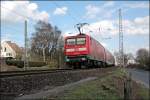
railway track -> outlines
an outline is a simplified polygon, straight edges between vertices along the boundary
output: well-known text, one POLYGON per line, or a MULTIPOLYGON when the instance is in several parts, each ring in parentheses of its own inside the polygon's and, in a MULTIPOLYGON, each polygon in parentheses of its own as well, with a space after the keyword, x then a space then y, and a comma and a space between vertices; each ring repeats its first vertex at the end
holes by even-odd
POLYGON ((33 70, 19 71, 10 71, 4 72, 0 72, 0 77, 3 78, 7 77, 20 76, 27 75, 40 74, 52 73, 63 72, 67 71, 71 71, 73 69, 51 69, 49 70, 33 70))
MULTIPOLYGON (((18 76, 31 75, 41 74, 52 73, 64 72, 69 71, 74 71, 85 70, 83 71, 88 70, 92 70, 90 69, 51 69, 47 70, 33 70, 19 71, 14 71, 0 72, 0 77, 3 78, 11 77, 18 76)), ((101 70, 106 69, 108 68, 101 68, 101 70)), ((98 69, 100 68, 96 68, 94 69, 98 69)))

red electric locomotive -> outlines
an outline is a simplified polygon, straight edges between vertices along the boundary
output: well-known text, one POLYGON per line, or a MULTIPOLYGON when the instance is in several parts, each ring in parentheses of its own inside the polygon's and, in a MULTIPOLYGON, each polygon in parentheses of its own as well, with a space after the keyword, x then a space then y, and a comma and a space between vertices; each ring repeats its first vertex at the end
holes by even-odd
POLYGON ((115 63, 115 61, 113 55, 107 50, 96 40, 90 36, 85 34, 79 34, 75 36, 69 36, 65 38, 65 42, 64 49, 65 59, 66 65, 68 65, 70 67, 75 67, 73 68, 80 67, 96 67, 94 66, 99 67, 103 66, 114 65, 115 63))

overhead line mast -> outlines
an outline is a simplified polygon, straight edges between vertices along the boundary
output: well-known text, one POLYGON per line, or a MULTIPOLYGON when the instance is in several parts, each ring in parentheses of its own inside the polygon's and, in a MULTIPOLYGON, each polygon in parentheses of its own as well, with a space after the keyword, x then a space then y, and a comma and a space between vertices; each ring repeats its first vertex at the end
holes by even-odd
POLYGON ((122 16, 121 9, 119 9, 119 65, 124 66, 124 57, 123 44, 123 36, 122 23, 122 16))

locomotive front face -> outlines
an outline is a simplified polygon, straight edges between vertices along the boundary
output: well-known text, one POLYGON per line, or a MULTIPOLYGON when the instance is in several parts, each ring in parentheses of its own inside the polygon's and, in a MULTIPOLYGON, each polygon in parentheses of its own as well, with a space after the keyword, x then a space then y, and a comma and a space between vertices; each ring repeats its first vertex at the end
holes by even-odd
POLYGON ((85 57, 88 53, 88 41, 86 35, 81 35, 77 36, 71 36, 65 39, 65 50, 64 48, 65 52, 64 50, 66 58, 66 62, 78 62, 85 61, 86 59, 86 57, 85 57))

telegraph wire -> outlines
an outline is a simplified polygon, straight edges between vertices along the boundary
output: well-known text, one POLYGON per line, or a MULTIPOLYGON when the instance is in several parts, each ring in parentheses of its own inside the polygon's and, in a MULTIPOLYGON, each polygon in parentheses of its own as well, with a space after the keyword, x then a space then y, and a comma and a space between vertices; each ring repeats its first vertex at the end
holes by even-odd
MULTIPOLYGON (((21 32, 21 30, 15 29, 17 28, 12 27, 9 25, 10 26, 6 25, 3 25, 3 27, 4 27, 8 28, 17 32, 21 32)), ((22 32, 23 32, 24 31, 22 31, 22 32)), ((1 26, 1 27, 2 27, 2 26, 1 26)))
MULTIPOLYGON (((68 17, 69 16, 76 22, 80 22, 81 18, 80 20, 73 16, 72 15, 69 11, 68 13, 68 17)), ((59 6, 55 1, 54 4, 55 6, 60 8, 60 4, 59 6)), ((91 29, 88 27, 87 27, 90 33, 91 29)))

